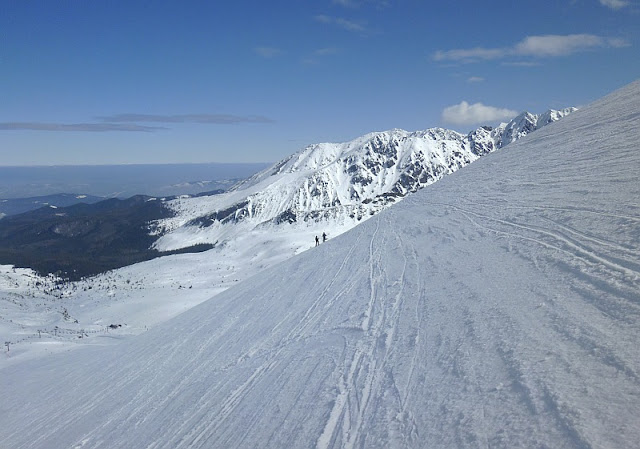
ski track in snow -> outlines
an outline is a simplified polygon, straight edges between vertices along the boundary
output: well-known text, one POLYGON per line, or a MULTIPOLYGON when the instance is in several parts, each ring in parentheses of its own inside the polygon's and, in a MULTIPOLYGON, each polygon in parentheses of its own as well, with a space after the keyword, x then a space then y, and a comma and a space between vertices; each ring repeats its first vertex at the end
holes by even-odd
POLYGON ((575 113, 504 152, 491 155, 382 212, 351 231, 283 263, 266 270, 146 333, 105 348, 87 348, 2 368, 0 448, 301 448, 631 448, 640 441, 640 303, 639 158, 638 146, 640 82, 625 91, 575 113), (601 109, 618 118, 595 130, 584 124, 596 123, 601 109), (571 130, 585 128, 582 137, 571 130))
MULTIPOLYGON (((458 207, 450 205, 444 205, 453 208, 461 212, 476 226, 498 233, 533 241, 547 247, 563 252, 571 257, 587 262, 595 263, 604 265, 636 280, 638 279, 640 272, 614 262, 605 257, 599 255, 583 243, 577 240, 569 238, 546 228, 541 228, 525 225, 510 221, 503 220, 491 217, 458 207), (502 231, 488 226, 484 226, 471 219, 469 215, 482 219, 486 221, 492 221, 504 225, 508 228, 514 228, 526 231, 530 231, 535 234, 550 237, 556 244, 548 243, 539 238, 526 237, 526 234, 511 233, 502 231), (563 246, 569 248, 564 250, 563 246)), ((574 230, 569 231, 580 236, 585 240, 595 241, 601 244, 601 240, 586 237, 582 234, 574 230)), ((635 267, 637 263, 633 258, 621 260, 621 263, 635 267)), ((605 244, 605 246, 613 247, 617 249, 621 249, 620 245, 605 244)), ((558 227, 568 229, 559 224, 558 227)))

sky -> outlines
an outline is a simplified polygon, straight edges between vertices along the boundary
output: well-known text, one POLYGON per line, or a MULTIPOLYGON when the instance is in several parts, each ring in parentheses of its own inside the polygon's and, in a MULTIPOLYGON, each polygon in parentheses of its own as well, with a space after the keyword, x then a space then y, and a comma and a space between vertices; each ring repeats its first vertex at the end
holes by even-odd
POLYGON ((137 1, 38 1, 0 0, 0 162, 2 166, 276 161, 311 143, 347 141, 369 132, 400 128, 410 131, 441 127, 467 132, 479 126, 506 121, 525 110, 538 114, 549 109, 584 105, 640 77, 640 0, 560 0, 536 2, 450 0, 445 2, 410 0, 137 1))

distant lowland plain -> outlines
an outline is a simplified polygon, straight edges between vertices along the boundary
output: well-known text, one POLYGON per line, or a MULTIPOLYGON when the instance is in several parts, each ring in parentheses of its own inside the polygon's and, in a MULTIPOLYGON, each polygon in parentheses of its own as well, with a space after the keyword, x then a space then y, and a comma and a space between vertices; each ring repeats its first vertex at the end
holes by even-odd
POLYGON ((0 199, 11 199, 32 197, 63 193, 74 193, 109 198, 126 198, 139 194, 155 196, 166 196, 197 193, 227 187, 236 180, 243 179, 267 167, 270 163, 202 163, 198 164, 142 164, 120 165, 75 165, 45 166, 0 166, 0 199))

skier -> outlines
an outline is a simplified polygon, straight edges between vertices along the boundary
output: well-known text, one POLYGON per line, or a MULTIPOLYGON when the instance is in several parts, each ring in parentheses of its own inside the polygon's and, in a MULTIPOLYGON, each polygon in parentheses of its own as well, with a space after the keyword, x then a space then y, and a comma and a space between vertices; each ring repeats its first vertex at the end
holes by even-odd
POLYGON ((319 246, 320 240, 319 242, 319 238, 316 234, 315 239, 315 246, 319 246))
POLYGON ((325 232, 323 232, 322 236, 323 240, 321 241, 326 242, 327 236, 325 232))

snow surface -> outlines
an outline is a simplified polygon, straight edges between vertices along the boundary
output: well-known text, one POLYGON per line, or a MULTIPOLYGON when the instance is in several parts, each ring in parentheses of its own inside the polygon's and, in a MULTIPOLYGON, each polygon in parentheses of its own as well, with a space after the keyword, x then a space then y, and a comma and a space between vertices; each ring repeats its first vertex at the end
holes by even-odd
POLYGON ((635 83, 471 165, 411 196, 337 238, 261 272, 180 315, 139 335, 102 348, 86 347, 67 353, 9 364, 0 369, 0 448, 211 448, 252 447, 379 448, 396 447, 471 448, 479 447, 630 448, 640 442, 640 219, 640 82, 635 83))

